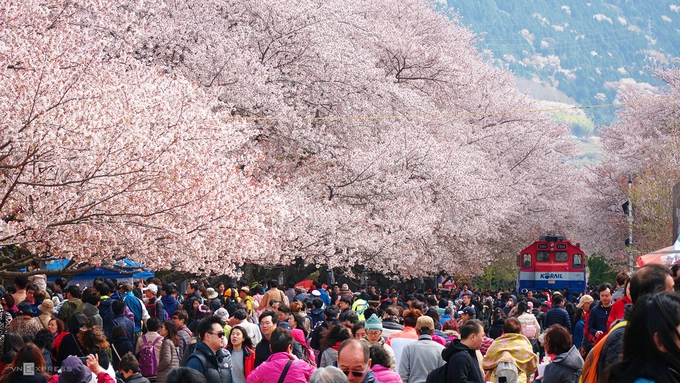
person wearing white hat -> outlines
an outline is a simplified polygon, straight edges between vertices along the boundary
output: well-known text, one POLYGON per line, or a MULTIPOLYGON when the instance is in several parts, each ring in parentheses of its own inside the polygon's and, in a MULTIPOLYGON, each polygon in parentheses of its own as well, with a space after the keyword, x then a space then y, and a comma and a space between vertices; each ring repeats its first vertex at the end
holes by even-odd
POLYGON ((152 283, 143 289, 145 296, 145 307, 150 317, 157 317, 161 323, 168 319, 167 315, 165 311, 164 306, 161 300, 157 298, 158 292, 158 286, 152 283))

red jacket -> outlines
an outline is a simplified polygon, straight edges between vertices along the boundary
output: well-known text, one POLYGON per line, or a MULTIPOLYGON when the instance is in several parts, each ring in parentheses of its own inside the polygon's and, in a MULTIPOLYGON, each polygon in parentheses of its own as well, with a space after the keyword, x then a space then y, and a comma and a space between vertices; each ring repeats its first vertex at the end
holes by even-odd
POLYGON ((625 295, 622 299, 617 300, 613 305, 608 318, 606 325, 608 329, 611 328, 611 324, 615 321, 619 319, 623 319, 624 316, 625 304, 633 304, 629 297, 625 295))
POLYGON ((590 313, 590 311, 584 313, 584 339, 590 340, 590 341, 594 340, 594 336, 589 332, 588 322, 590 313))
POLYGON ((53 347, 56 352, 53 353, 53 355, 57 355, 59 350, 59 347, 63 338, 67 335, 69 334, 69 332, 64 330, 57 334, 58 335, 54 338, 53 347))

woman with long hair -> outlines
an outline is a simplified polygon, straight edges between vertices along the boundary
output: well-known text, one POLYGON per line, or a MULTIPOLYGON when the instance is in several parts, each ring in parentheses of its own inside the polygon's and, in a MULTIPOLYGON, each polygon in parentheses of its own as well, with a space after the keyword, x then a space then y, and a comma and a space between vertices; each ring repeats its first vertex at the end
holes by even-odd
POLYGON ((233 366, 232 377, 233 383, 245 383, 248 376, 254 368, 255 358, 255 353, 253 344, 246 331, 242 326, 237 325, 232 328, 228 341, 227 350, 231 353, 233 366))
POLYGON ((78 333, 87 329, 88 319, 83 313, 77 312, 72 315, 67 326, 69 331, 67 335, 63 337, 56 358, 57 365, 60 366, 63 360, 67 357, 71 355, 82 357, 86 355, 83 347, 78 340, 78 333))
POLYGON ((573 334, 573 344, 576 348, 580 350, 582 345, 584 336, 585 318, 585 313, 582 307, 576 309, 574 317, 574 327, 572 332, 573 334))
POLYGON ((134 353, 135 349, 133 345, 127 337, 127 333, 124 327, 120 326, 115 326, 111 331, 111 345, 112 364, 115 371, 118 371, 119 364, 121 359, 126 353, 130 352, 134 353))
MULTIPOLYGON (((305 337, 307 337, 309 333, 304 322, 304 320, 299 313, 295 312, 292 312, 290 316, 289 314, 288 320, 289 326, 290 324, 291 329, 299 329, 304 333, 305 337)), ((297 303, 299 302, 294 302, 297 303)))
POLYGON ((291 330, 291 334, 294 340, 300 344, 302 354, 300 358, 316 368, 316 361, 314 351, 308 346, 305 335, 301 329, 296 328, 296 329, 291 330))
POLYGON ((634 305, 623 337, 623 360, 606 368, 602 382, 620 382, 625 383, 652 382, 676 382, 680 380, 680 295, 671 292, 642 296, 634 305))
POLYGON ((20 348, 12 362, 7 367, 3 372, 0 378, 0 383, 28 382, 43 383, 47 383, 50 376, 46 374, 45 361, 41 351, 34 343, 26 343, 20 348), (33 364, 34 368, 33 375, 25 374, 24 366, 28 364, 33 364))
POLYGON ((23 338, 17 334, 9 333, 5 335, 5 340, 3 346, 2 353, 0 356, 0 373, 2 373, 6 367, 12 363, 16 355, 19 350, 24 344, 23 338))
POLYGON ((535 350, 537 350, 536 344, 537 346, 538 337, 541 331, 540 326, 536 318, 532 313, 526 301, 520 301, 518 305, 516 314, 519 321, 521 325, 521 334, 525 335, 528 338, 535 350))
POLYGON ((442 331, 447 335, 447 344, 455 339, 459 339, 460 337, 459 327, 457 322, 453 319, 452 319, 445 322, 444 323, 442 327, 442 331))
POLYGON ((329 328, 322 331, 321 347, 323 351, 320 357, 319 367, 325 367, 334 365, 338 353, 338 349, 341 343, 345 340, 352 338, 352 334, 348 328, 342 325, 332 325, 329 328))
POLYGON ((170 320, 166 320, 161 326, 158 333, 163 337, 157 370, 157 383, 165 383, 168 373, 174 368, 179 366, 181 357, 179 351, 180 342, 175 323, 170 320))
MULTIPOLYGON (((300 319, 296 318, 296 322, 298 322, 297 328, 301 328, 307 337, 311 330, 311 318, 307 314, 305 309, 305 305, 301 302, 297 301, 297 302, 290 303, 289 308, 293 314, 297 314, 300 319), (302 325, 298 324, 302 322, 302 325)), ((290 324, 290 317, 289 322, 290 324)))
POLYGON ((109 373, 112 377, 115 377, 115 372, 110 363, 109 353, 108 352, 110 345, 103 331, 103 329, 97 326, 91 327, 79 332, 77 336, 78 342, 82 347, 82 351, 84 352, 84 356, 91 354, 97 355, 100 366, 109 373))
POLYGON ((489 337, 495 339, 501 336, 503 332, 503 324, 506 318, 506 315, 503 309, 499 307, 494 310, 492 318, 492 325, 489 331, 489 337))

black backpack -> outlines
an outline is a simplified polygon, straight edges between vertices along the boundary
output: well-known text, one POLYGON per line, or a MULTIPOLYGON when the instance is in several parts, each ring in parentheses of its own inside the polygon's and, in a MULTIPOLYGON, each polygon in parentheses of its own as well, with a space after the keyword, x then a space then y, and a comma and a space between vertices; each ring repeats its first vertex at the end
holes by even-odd
POLYGON ((230 296, 226 297, 225 303, 224 305, 228 312, 230 316, 233 316, 236 310, 238 310, 240 307, 237 296, 237 291, 233 288, 231 288, 231 292, 230 296))
POLYGON ((446 381, 447 375, 448 363, 445 363, 445 364, 433 370, 429 373, 428 374, 426 379, 426 383, 445 383, 446 381))

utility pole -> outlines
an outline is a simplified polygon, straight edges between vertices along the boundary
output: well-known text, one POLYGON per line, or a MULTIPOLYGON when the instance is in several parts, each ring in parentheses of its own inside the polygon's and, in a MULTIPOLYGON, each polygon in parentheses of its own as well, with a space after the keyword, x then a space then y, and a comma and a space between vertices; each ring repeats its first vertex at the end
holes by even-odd
POLYGON ((628 181, 628 198, 627 203, 628 207, 627 211, 628 233, 628 238, 626 242, 628 254, 629 262, 629 274, 632 275, 634 267, 633 253, 632 249, 633 243, 633 224, 632 205, 631 201, 632 187, 632 176, 629 176, 628 181))

